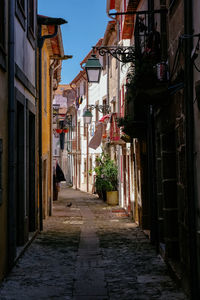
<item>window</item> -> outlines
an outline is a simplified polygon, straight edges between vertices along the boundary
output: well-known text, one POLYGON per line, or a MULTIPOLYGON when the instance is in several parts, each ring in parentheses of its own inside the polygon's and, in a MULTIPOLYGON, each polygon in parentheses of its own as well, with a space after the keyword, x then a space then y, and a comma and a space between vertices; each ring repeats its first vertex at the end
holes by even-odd
POLYGON ((103 99, 103 109, 104 107, 103 111, 103 115, 106 115, 106 111, 107 99, 105 99, 107 98, 103 99))
POLYGON ((107 56, 107 55, 106 53, 103 57, 103 69, 105 75, 106 68, 107 56))
POLYGON ((25 30, 26 12, 25 14, 26 9, 25 4, 25 0, 16 0, 16 15, 20 23, 24 30, 25 30))
POLYGON ((0 206, 2 203, 2 154, 3 150, 2 139, 0 139, 0 206))
POLYGON ((86 81, 84 81, 83 85, 84 83, 84 95, 86 95, 86 81))
POLYGON ((80 87, 81 86, 77 87, 77 95, 79 98, 80 94, 80 87))
POLYGON ((89 164, 89 170, 92 170, 92 157, 90 155, 89 164))
POLYGON ((34 24, 35 26, 34 21, 34 0, 29 0, 29 27, 32 31, 33 35, 34 33, 34 24))
POLYGON ((35 48, 35 18, 36 14, 35 5, 35 0, 28 0, 28 38, 33 48, 35 48))

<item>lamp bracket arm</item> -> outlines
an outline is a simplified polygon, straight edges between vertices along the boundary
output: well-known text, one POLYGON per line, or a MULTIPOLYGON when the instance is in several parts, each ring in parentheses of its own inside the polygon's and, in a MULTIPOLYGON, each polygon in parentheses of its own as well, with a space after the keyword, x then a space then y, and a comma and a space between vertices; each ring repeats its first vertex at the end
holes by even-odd
POLYGON ((135 53, 135 47, 131 46, 107 46, 95 47, 94 45, 93 50, 93 51, 96 50, 99 52, 99 55, 104 56, 107 54, 109 54, 115 58, 119 61, 124 63, 133 62, 135 61, 136 54, 135 53))

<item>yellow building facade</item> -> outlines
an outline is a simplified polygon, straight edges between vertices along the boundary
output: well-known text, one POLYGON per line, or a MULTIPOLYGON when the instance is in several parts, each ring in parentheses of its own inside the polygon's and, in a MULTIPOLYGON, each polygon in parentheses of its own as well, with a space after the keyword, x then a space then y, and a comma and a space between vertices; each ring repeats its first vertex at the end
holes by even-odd
MULTIPOLYGON (((42 51, 42 184, 43 218, 45 218, 50 215, 51 215, 52 211, 53 192, 52 188, 53 184, 52 173, 53 173, 52 142, 52 118, 53 114, 52 107, 52 102, 54 90, 56 90, 60 81, 61 77, 61 60, 57 59, 63 55, 63 49, 61 32, 59 27, 58 33, 56 37, 45 40, 44 45, 42 51)), ((42 35, 47 35, 51 34, 54 30, 53 26, 42 25, 42 35)))

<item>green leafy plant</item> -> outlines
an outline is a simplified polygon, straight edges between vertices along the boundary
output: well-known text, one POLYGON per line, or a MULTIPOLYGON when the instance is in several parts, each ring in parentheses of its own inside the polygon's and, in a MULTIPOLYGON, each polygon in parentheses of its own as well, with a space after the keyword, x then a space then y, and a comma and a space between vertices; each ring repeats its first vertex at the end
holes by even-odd
POLYGON ((118 190, 118 170, 117 166, 114 161, 110 159, 109 155, 103 153, 98 159, 97 157, 97 168, 96 166, 94 170, 96 174, 96 176, 95 185, 97 193, 100 197, 104 198, 104 195, 106 191, 114 191, 118 190))

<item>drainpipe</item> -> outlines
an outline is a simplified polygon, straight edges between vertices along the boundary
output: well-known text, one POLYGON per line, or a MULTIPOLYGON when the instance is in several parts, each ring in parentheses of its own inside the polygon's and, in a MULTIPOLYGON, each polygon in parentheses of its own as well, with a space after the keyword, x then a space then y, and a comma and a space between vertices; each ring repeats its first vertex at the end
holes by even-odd
MULTIPOLYGON (((187 188, 188 210, 189 241, 190 261, 190 272, 189 276, 190 280, 191 295, 191 299, 195 300, 200 299, 200 290, 198 284, 197 256, 197 247, 196 232, 197 228, 196 219, 196 206, 195 199, 194 168, 194 122, 193 99, 193 66, 190 59, 193 46, 193 39, 185 39, 185 87, 184 92, 185 96, 186 120, 186 152, 187 174, 187 188)), ((184 0, 184 22, 185 34, 193 35, 193 20, 192 18, 193 14, 193 6, 191 1, 184 0)))
POLYGON ((49 213, 50 217, 52 215, 52 211, 53 187, 53 155, 52 151, 53 137, 53 124, 52 126, 53 120, 53 111, 52 107, 53 93, 53 76, 55 69, 54 65, 55 67, 56 60, 53 60, 52 64, 50 66, 50 71, 49 69, 50 77, 50 98, 51 102, 50 109, 51 120, 50 129, 50 150, 51 172, 51 200, 49 209, 49 213))
POLYGON ((14 43, 14 32, 15 10, 15 0, 9 0, 9 23, 8 46, 8 266, 9 270, 12 266, 16 255, 16 196, 16 158, 15 154, 16 144, 16 125, 16 114, 15 91, 15 59, 14 52, 15 54, 14 43))
MULTIPOLYGON (((87 146, 86 144, 87 150, 86 166, 86 171, 87 187, 87 192, 89 192, 89 173, 88 175, 89 167, 89 136, 88 129, 89 125, 87 124, 86 123, 87 128, 86 132, 86 136, 87 146)), ((86 80, 86 106, 88 110, 89 100, 89 84, 86 80)))
MULTIPOLYGON (((122 149, 120 145, 118 145, 117 148, 118 156, 117 154, 118 160, 118 174, 119 192, 119 198, 120 202, 119 202, 124 208, 125 201, 122 202, 122 189, 121 174, 123 170, 122 171, 121 164, 121 149, 122 149)), ((120 102, 120 61, 117 60, 117 112, 119 117, 120 115, 120 109, 121 111, 120 102)), ((120 38, 120 23, 118 19, 117 21, 117 17, 116 17, 117 33, 117 45, 119 44, 120 38)))
MULTIPOLYGON (((119 194, 119 202, 123 207, 122 198, 122 190, 121 175, 122 171, 121 166, 121 146, 118 145, 117 148, 118 169, 118 180, 119 186, 118 190, 119 194)), ((121 62, 117 61, 118 72, 117 77, 117 110, 118 116, 120 113, 120 108, 121 110, 119 99, 120 101, 120 63, 121 62)), ((120 39, 120 23, 118 19, 117 21, 117 16, 115 17, 109 15, 109 8, 108 6, 106 12, 108 17, 116 22, 117 30, 117 44, 119 43, 120 39)), ((107 76, 108 76, 107 81, 107 85, 108 101, 108 105, 109 103, 109 66, 108 64, 107 71, 107 76)), ((107 60, 109 64, 109 57, 107 60)))
POLYGON ((52 38, 56 36, 58 31, 58 27, 56 24, 54 34, 47 36, 42 37, 42 25, 39 25, 38 36, 39 59, 39 223, 39 227, 42 232, 43 228, 43 211, 42 192, 42 49, 44 42, 46 38, 52 38))
MULTIPOLYGON (((150 233, 151 231, 150 239, 152 244, 156 245, 156 249, 158 253, 158 246, 158 234, 157 213, 157 203, 156 199, 157 196, 155 190, 155 172, 156 168, 155 159, 155 147, 154 142, 155 138, 154 133, 154 110, 153 105, 149 105, 147 109, 148 109, 147 114, 147 145, 148 165, 148 195, 149 199, 150 219, 150 233)), ((153 31, 154 21, 154 15, 151 15, 151 16, 148 21, 148 25, 149 31, 153 31)), ((154 8, 154 0, 148 0, 148 10, 153 12, 154 8)))
MULTIPOLYGON (((78 123, 77 110, 76 111, 75 116, 75 120, 76 136, 76 147, 75 162, 75 175, 76 173, 75 179, 76 177, 75 184, 75 189, 78 189, 78 154, 77 156, 78 150, 78 136, 77 131, 78 125, 77 127, 78 123)), ((77 92, 72 85, 72 81, 70 84, 70 86, 74 92, 77 98, 77 92)), ((86 78, 81 74, 81 75, 86 81, 86 78)))
POLYGON ((45 40, 56 36, 58 32, 58 25, 65 24, 66 22, 65 20, 58 18, 42 18, 38 15, 38 38, 39 58, 39 79, 38 77, 39 83, 39 224, 40 230, 43 230, 43 218, 42 187, 42 50, 44 43, 45 40), (55 29, 54 33, 50 35, 46 35, 42 36, 42 25, 54 25, 55 29))
MULTIPOLYGON (((87 192, 89 192, 89 173, 88 175, 89 167, 89 136, 88 129, 89 125, 87 123, 86 125, 86 129, 87 127, 86 134, 86 152, 87 150, 86 155, 86 182, 87 192)), ((88 110, 89 100, 89 84, 87 80, 86 81, 86 107, 88 110)), ((82 65, 84 64, 80 64, 82 69, 84 70, 84 69, 82 65)))

